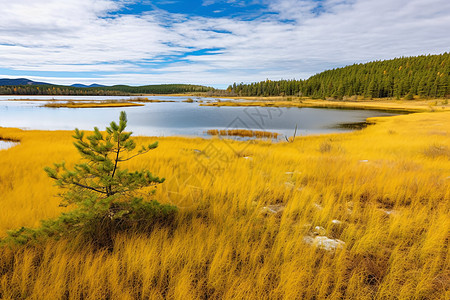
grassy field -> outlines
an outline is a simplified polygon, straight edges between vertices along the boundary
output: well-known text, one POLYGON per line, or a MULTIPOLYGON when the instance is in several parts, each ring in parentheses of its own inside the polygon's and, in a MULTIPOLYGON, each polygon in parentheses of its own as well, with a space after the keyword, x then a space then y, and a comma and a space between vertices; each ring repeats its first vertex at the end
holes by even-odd
POLYGON ((252 106, 275 107, 301 107, 324 108, 358 109, 372 109, 395 111, 424 112, 437 111, 450 111, 450 106, 447 99, 418 100, 386 100, 385 98, 381 99, 344 101, 316 100, 308 98, 288 97, 265 97, 261 98, 255 97, 235 97, 238 99, 242 99, 249 100, 240 102, 224 101, 199 104, 202 106, 252 106))
MULTIPOLYGON (((0 249, 0 299, 330 299, 450 299, 449 241, 450 229, 450 112, 434 112, 370 119, 377 124, 360 131, 342 134, 298 137, 291 143, 263 141, 240 142, 215 138, 205 139, 138 137, 138 144, 159 140, 160 147, 136 161, 129 161, 129 169, 149 168, 154 174, 167 178, 152 198, 180 206, 180 211, 173 226, 157 228, 145 235, 129 233, 117 237, 112 251, 94 249, 92 245, 77 246, 77 239, 52 241, 42 245, 4 247, 0 249), (341 242, 333 249, 319 243, 317 237, 341 242)), ((6 231, 24 226, 37 227, 41 219, 54 218, 65 209, 58 207, 57 189, 43 171, 43 167, 65 160, 69 166, 79 159, 73 144, 70 131, 23 131, 18 129, 0 128, 0 138, 22 141, 19 145, 0 152, 0 236, 6 236, 6 231)))

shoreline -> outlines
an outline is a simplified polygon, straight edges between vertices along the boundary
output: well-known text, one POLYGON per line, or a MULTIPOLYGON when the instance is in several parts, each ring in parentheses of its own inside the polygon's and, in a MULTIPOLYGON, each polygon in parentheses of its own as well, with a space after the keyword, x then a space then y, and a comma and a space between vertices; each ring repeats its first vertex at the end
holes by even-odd
POLYGON ((450 104, 445 104, 445 100, 437 99, 423 101, 389 100, 391 101, 381 100, 349 101, 341 101, 319 100, 308 99, 304 100, 261 100, 256 101, 248 99, 244 102, 238 102, 226 101, 206 103, 199 104, 202 106, 215 106, 219 107, 226 106, 249 106, 272 107, 287 107, 310 108, 350 109, 373 110, 378 110, 396 112, 411 112, 409 113, 421 112, 450 111, 450 104))
MULTIPOLYGON (((263 97, 216 96, 212 96, 195 94, 143 94, 141 95, 136 95, 136 100, 132 99, 121 101, 121 104, 113 103, 108 106, 103 104, 92 106, 88 106, 87 100, 67 99, 63 100, 57 99, 11 99, 11 101, 60 101, 85 102, 83 106, 78 107, 70 105, 71 108, 114 107, 143 106, 139 104, 128 104, 134 102, 148 103, 157 102, 173 102, 169 100, 152 100, 138 99, 140 97, 152 96, 187 97, 196 97, 213 98, 217 100, 207 103, 200 103, 199 106, 214 106, 218 107, 229 106, 247 106, 274 107, 322 108, 339 109, 350 109, 375 110, 393 112, 423 112, 450 111, 450 105, 447 99, 436 98, 434 99, 398 100, 379 98, 370 100, 366 99, 356 100, 319 100, 306 97, 283 97, 279 96, 263 97), (238 102, 232 100, 243 100, 238 102)), ((50 107, 59 107, 55 104, 50 107)), ((65 96, 63 95, 51 95, 54 96, 65 96)), ((15 95, 4 95, 7 96, 17 96, 15 95)), ((95 95, 92 99, 95 100, 95 95)))

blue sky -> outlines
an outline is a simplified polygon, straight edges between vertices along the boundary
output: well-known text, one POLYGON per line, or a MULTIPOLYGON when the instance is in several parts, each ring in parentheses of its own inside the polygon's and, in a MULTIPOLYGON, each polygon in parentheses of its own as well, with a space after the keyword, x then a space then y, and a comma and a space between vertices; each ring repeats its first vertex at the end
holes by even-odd
POLYGON ((270 12, 266 9, 267 5, 262 1, 232 1, 222 0, 224 1, 206 0, 181 1, 173 0, 160 0, 158 1, 141 1, 133 3, 114 13, 141 14, 153 10, 163 10, 171 13, 212 18, 220 18, 224 17, 231 18, 238 18, 250 20, 254 19, 270 12))
POLYGON ((177 83, 203 84, 222 88, 234 82, 250 82, 268 79, 303 79, 323 70, 361 62, 405 56, 450 52, 450 1, 444 0, 204 0, 185 1, 173 0, 120 1, 106 0, 0 0, 2 15, 0 22, 0 77, 18 78, 23 77, 60 84, 86 83, 142 85, 146 84, 177 83))

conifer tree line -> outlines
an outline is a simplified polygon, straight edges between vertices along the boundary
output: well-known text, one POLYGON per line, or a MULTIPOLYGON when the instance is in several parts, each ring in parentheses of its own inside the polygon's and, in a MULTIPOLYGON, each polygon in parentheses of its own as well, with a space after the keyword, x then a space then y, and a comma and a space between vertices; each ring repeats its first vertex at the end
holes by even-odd
POLYGON ((228 86, 227 93, 242 96, 307 96, 315 98, 330 98, 341 99, 355 95, 362 96, 369 99, 390 97, 398 99, 405 97, 409 98, 415 95, 425 98, 450 97, 450 52, 437 55, 426 55, 414 57, 404 57, 381 61, 377 61, 324 71, 305 80, 285 80, 273 81, 269 80, 248 84, 235 84, 228 86))
POLYGON ((165 84, 162 85, 132 86, 122 85, 99 87, 94 87, 82 88, 69 86, 47 85, 29 85, 7 86, 0 86, 0 94, 5 95, 90 95, 113 96, 136 94, 164 94, 183 93, 206 92, 211 90, 213 88, 199 85, 177 84, 165 84))

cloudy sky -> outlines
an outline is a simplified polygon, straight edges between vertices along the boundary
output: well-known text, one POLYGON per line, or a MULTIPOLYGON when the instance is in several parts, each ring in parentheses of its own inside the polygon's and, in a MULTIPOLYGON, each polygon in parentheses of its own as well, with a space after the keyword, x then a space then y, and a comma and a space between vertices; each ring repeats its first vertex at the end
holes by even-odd
POLYGON ((189 1, 169 0, 136 1, 132 0, 0 0, 0 77, 15 78, 22 77, 59 84, 88 83, 142 85, 146 84, 177 83, 203 84, 222 88, 233 82, 251 82, 269 79, 304 79, 323 70, 361 62, 405 56, 450 52, 450 0, 193 0, 189 1))

